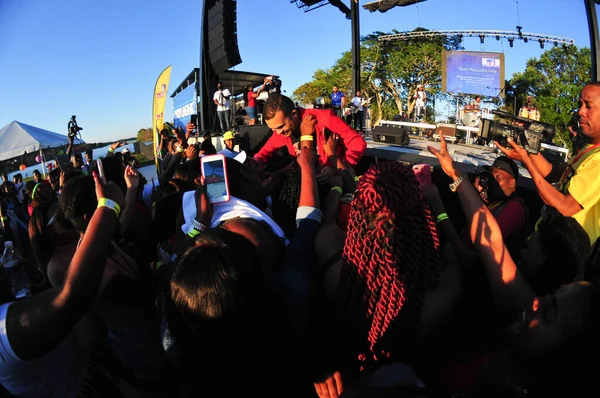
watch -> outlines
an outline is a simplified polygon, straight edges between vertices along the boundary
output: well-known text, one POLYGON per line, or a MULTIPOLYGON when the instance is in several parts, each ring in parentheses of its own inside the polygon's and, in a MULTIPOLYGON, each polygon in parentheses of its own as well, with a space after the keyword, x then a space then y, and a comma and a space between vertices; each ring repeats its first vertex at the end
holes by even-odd
POLYGON ((467 177, 466 174, 462 174, 457 180, 450 184, 449 183, 450 190, 454 193, 455 193, 460 185, 466 178, 467 177))

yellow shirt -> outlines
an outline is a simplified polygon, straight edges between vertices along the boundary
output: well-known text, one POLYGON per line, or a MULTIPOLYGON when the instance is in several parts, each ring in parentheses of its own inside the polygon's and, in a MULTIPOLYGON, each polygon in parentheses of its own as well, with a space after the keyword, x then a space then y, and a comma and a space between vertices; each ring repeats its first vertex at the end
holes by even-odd
POLYGON ((578 203, 583 208, 572 216, 584 229, 588 233, 592 246, 600 235, 600 145, 586 145, 577 155, 570 158, 567 164, 567 168, 559 180, 557 187, 560 192, 564 194, 570 194, 578 203))

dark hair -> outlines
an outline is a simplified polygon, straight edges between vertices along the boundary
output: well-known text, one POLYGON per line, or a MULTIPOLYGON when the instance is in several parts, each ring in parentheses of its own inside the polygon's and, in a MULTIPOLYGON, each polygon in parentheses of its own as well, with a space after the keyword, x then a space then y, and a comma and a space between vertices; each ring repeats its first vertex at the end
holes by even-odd
POLYGON ((176 344, 176 358, 167 350, 184 383, 193 385, 199 373, 207 379, 201 388, 211 396, 241 396, 231 394, 232 390, 240 388, 246 391, 254 389, 260 373, 265 371, 264 367, 255 365, 258 355, 266 362, 267 369, 277 374, 281 368, 289 370, 285 363, 286 358, 281 349, 289 337, 282 300, 264 287, 257 251, 252 243, 242 236, 220 228, 204 231, 190 248, 185 249, 178 257, 176 263, 170 266, 173 270, 165 296, 165 314, 170 335, 176 344), (232 377, 239 381, 235 383, 225 382, 232 377), (212 394, 218 388, 219 394, 212 394))
POLYGON ((271 93, 266 101, 264 105, 263 116, 265 120, 269 120, 273 118, 277 112, 281 110, 285 116, 290 116, 295 108, 293 101, 289 97, 276 93, 271 93))
POLYGON ((12 177, 18 181, 18 182, 22 182, 23 180, 22 174, 20 173, 18 173, 16 174, 12 177))
POLYGON ((35 193, 35 197, 32 201, 33 210, 28 225, 29 236, 33 250, 33 256, 38 262, 45 273, 47 264, 55 248, 55 239, 56 233, 53 227, 49 227, 48 223, 51 217, 50 210, 51 205, 56 202, 53 190, 46 184, 42 183, 38 183, 35 193))
POLYGON ((88 223, 82 222, 81 217, 86 216, 91 216, 94 212, 97 206, 97 200, 95 190, 95 185, 92 176, 81 176, 73 179, 65 183, 60 196, 59 201, 61 212, 65 219, 71 222, 78 231, 85 231, 88 223))
POLYGON ((562 285, 572 282, 578 274, 583 275, 583 267, 590 253, 591 244, 588 234, 574 218, 564 216, 557 211, 549 210, 543 217, 538 227, 539 237, 542 249, 546 254, 546 259, 532 285, 537 295, 543 295, 552 293, 562 285))

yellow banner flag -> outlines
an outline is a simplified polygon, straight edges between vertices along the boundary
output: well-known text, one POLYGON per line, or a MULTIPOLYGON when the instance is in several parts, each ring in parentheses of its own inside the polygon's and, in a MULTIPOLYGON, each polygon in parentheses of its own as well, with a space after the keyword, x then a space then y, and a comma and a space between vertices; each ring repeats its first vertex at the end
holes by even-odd
POLYGON ((165 105, 168 94, 168 87, 170 79, 171 70, 172 66, 168 66, 158 77, 154 90, 152 114, 152 120, 153 138, 155 153, 155 163, 158 175, 160 174, 159 165, 159 158, 162 158, 162 154, 159 147, 160 143, 160 132, 164 125, 164 115, 165 105))

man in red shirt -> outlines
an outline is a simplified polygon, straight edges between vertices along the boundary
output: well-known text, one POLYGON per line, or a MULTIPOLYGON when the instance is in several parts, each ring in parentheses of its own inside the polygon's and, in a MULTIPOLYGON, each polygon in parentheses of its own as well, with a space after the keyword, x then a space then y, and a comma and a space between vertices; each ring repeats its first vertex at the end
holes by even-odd
POLYGON ((291 99, 283 95, 277 94, 270 94, 264 106, 263 116, 266 124, 274 133, 254 157, 258 162, 266 163, 277 149, 286 147, 291 156, 296 157, 297 150, 294 144, 298 142, 301 134, 301 125, 303 130, 313 129, 313 138, 316 145, 320 164, 328 165, 328 156, 324 145, 330 133, 336 136, 338 144, 335 149, 337 157, 346 165, 355 166, 364 154, 366 147, 366 142, 359 134, 329 110, 296 108, 291 99))

